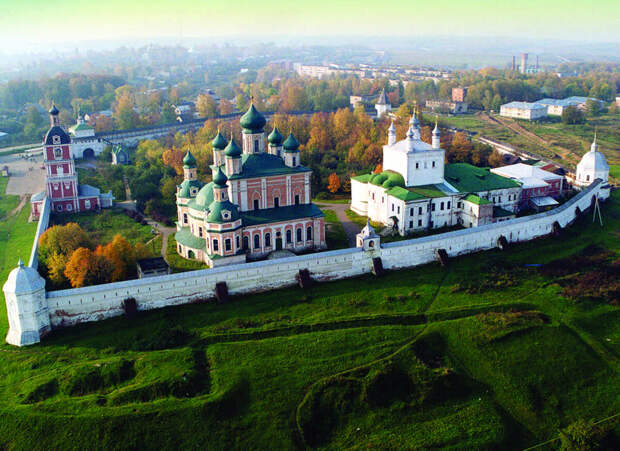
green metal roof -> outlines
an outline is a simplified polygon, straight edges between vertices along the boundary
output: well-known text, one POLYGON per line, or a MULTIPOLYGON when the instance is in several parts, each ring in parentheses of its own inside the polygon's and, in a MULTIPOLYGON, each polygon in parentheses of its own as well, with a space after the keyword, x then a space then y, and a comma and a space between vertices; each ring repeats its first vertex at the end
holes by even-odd
POLYGON ((398 186, 388 189, 387 194, 397 198, 406 202, 416 200, 425 199, 426 197, 419 194, 415 192, 407 190, 408 189, 398 186))
POLYGON ((352 177, 352 180, 355 180, 359 182, 366 183, 369 181, 373 174, 365 174, 361 175, 352 177))
POLYGON ((285 165, 283 160, 279 157, 265 153, 257 153, 255 154, 246 154, 242 156, 242 170, 240 174, 234 174, 229 176, 229 180, 251 178, 264 176, 283 175, 297 173, 310 172, 312 170, 303 166, 293 167, 289 167, 285 165))
POLYGON ((285 141, 284 140, 283 146, 285 151, 297 151, 299 148, 299 143, 292 133, 291 132, 285 141))
POLYGON ((445 165, 445 180, 461 192, 478 192, 519 187, 520 185, 517 181, 492 173, 486 168, 479 168, 466 163, 454 163, 445 165))
POLYGON ((211 142, 213 148, 217 150, 221 150, 225 149, 228 143, 218 129, 218 132, 214 139, 211 142))
POLYGON ((221 188, 225 188, 226 187, 227 179, 226 175, 222 172, 221 166, 219 166, 217 172, 213 179, 213 181, 217 186, 221 188))
POLYGON ((262 131, 266 123, 266 120, 262 114, 255 108, 253 102, 249 108, 247 112, 241 117, 240 121, 240 125, 243 127, 244 131, 247 131, 251 133, 258 132, 262 131))
POLYGON ((486 205, 491 204, 491 202, 474 194, 469 194, 463 198, 463 200, 479 205, 486 205))
POLYGON ((86 123, 79 123, 71 128, 71 131, 76 132, 74 131, 91 130, 94 128, 92 127, 86 123))
POLYGON ((432 198, 445 197, 450 195, 450 193, 446 193, 438 188, 436 185, 421 185, 423 186, 409 187, 403 187, 397 186, 390 188, 387 192, 387 194, 395 197, 401 200, 407 201, 411 201, 432 198))
POLYGON ((240 147, 235 143, 234 139, 231 139, 231 140, 228 144, 225 149, 225 155, 228 157, 234 158, 239 157, 242 153, 242 151, 240 147))
POLYGON ((277 145, 281 145, 283 140, 283 136, 275 126, 274 127, 272 131, 268 136, 268 142, 271 144, 277 145))
POLYGON ((175 240, 182 245, 187 246, 193 249, 198 249, 205 250, 206 248, 205 239, 197 237, 191 233, 189 227, 182 227, 181 230, 175 233, 175 240))
POLYGON ((395 171, 387 170, 379 174, 375 174, 370 177, 369 182, 373 184, 378 186, 382 186, 389 189, 396 186, 405 187, 405 182, 403 176, 395 171))
POLYGON ((234 221, 239 219, 239 210, 236 205, 229 201, 213 201, 209 206, 209 212, 206 219, 208 223, 225 223, 234 221), (227 209, 230 213, 230 216, 227 220, 222 218, 222 212, 227 209))
POLYGON ((188 151, 184 158, 183 157, 184 168, 195 168, 196 166, 196 160, 189 150, 188 151))
POLYGON ((311 217, 323 217, 324 215, 318 207, 311 203, 266 209, 241 212, 241 216, 244 226, 285 221, 311 217))
POLYGON ((190 191, 192 187, 199 189, 202 187, 202 183, 200 181, 196 180, 185 180, 179 185, 181 188, 177 195, 180 198, 188 198, 192 197, 190 191))
POLYGON ((210 182, 200 189, 196 197, 195 202, 197 209, 203 209, 208 207, 212 203, 214 199, 213 194, 213 189, 214 183, 210 182))

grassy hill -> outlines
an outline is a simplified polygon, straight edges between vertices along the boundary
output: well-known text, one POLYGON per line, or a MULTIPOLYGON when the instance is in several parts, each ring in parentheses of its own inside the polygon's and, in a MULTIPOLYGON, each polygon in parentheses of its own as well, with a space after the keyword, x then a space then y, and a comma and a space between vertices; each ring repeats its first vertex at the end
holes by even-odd
MULTIPOLYGON (((603 208, 603 228, 588 213, 560 236, 453 259, 445 269, 435 264, 389 273, 381 278, 369 276, 315 285, 309 292, 294 288, 235 298, 225 306, 207 302, 143 313, 135 319, 117 318, 55 332, 38 345, 22 349, 0 345, 0 448, 86 448, 264 448, 275 449, 322 448, 409 448, 424 447, 521 449, 558 436, 558 430, 578 420, 601 420, 620 412, 620 262, 620 191, 603 208)), ((617 421, 603 421, 601 427, 618 435, 620 431, 617 421)), ((6 333, 6 321, 0 321, 0 334, 6 333)))

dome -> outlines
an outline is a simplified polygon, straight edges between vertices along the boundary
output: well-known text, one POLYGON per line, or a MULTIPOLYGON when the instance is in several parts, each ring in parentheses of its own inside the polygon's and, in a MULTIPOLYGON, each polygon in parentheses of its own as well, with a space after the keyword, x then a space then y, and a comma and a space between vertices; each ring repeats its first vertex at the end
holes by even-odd
POLYGON ((581 160, 577 167, 577 173, 586 172, 597 173, 603 171, 609 171, 609 167, 605 157, 602 153, 595 150, 591 150, 584 155, 581 160))
POLYGON ((277 128, 277 127, 274 126, 273 131, 269 134, 268 138, 268 142, 271 144, 277 145, 281 145, 283 140, 283 137, 277 128))
POLYGON ((213 179, 214 184, 218 187, 221 188, 225 188, 228 179, 227 179, 226 175, 222 172, 221 167, 218 167, 218 171, 213 179))
POLYGON ((219 150, 224 150, 227 145, 228 144, 226 140, 220 132, 218 129, 218 132, 214 139, 211 142, 213 148, 219 150))
POLYGON ((55 125, 50 128, 46 134, 44 140, 44 145, 66 144, 70 144, 71 140, 69 135, 61 126, 55 125), (58 136, 60 142, 54 142, 54 136, 58 136))
POLYGON ((261 132, 266 123, 264 116, 255 108, 253 102, 250 107, 246 113, 241 117, 240 122, 241 126, 246 130, 250 132, 261 132))
POLYGON ((191 188, 195 188, 200 189, 201 183, 197 180, 185 180, 179 185, 180 189, 177 194, 177 198, 191 198, 191 188))
POLYGON ((242 153, 242 151, 239 147, 234 141, 234 139, 231 139, 231 140, 228 144, 225 149, 225 155, 228 157, 235 158, 239 157, 242 153))
POLYGON ((238 220, 240 216, 239 215, 238 207, 230 201, 213 201, 209 206, 209 212, 207 216, 207 222, 213 223, 217 223, 230 222, 238 220), (227 212, 228 214, 227 218, 226 216, 227 212))
POLYGON ((205 208, 209 206, 213 201, 214 197, 213 196, 213 189, 214 183, 212 182, 201 188, 197 195, 195 200, 196 204, 199 208, 205 208))
POLYGON ((23 261, 20 258, 17 268, 13 269, 10 273, 2 289, 6 292, 18 294, 28 294, 45 288, 45 281, 35 269, 24 265, 23 261))
POLYGON ((49 111, 49 114, 52 115, 58 115, 59 113, 59 111, 55 105, 56 104, 53 104, 49 111))
POLYGON ((183 159, 184 167, 187 168, 195 168, 196 166, 196 160, 189 150, 188 151, 183 159))
POLYGON ((299 147, 299 143, 293 135, 291 132, 285 141, 284 140, 283 146, 285 150, 290 152, 293 151, 297 151, 299 147))

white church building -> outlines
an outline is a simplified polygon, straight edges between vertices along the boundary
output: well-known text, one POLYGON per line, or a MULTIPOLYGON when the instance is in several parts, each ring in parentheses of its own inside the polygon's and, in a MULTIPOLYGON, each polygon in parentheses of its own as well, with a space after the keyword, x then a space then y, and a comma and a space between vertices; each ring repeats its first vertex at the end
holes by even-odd
MULTIPOLYGON (((574 183, 572 184, 578 188, 582 188, 590 185, 596 178, 601 179, 606 183, 608 183, 609 175, 609 166, 604 155, 598 151, 598 146, 595 135, 589 151, 582 158, 577 166, 574 183)), ((608 194, 603 198, 605 199, 609 197, 609 188, 605 192, 608 194)))
POLYGON ((383 172, 379 174, 367 174, 353 177, 351 181, 352 202, 351 207, 353 211, 374 221, 393 227, 402 235, 429 229, 461 225, 465 227, 473 227, 506 220, 514 217, 518 210, 521 184, 517 181, 492 173, 488 169, 480 168, 465 163, 445 164, 445 152, 440 146, 440 134, 437 124, 433 130, 431 146, 420 139, 420 125, 415 113, 409 123, 409 128, 405 140, 397 141, 393 123, 388 130, 388 144, 383 146, 383 172))

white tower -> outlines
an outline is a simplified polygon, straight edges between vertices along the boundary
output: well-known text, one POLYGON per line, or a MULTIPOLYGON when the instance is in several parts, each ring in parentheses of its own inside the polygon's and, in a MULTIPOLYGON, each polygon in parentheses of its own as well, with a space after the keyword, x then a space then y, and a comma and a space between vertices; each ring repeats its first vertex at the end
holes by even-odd
POLYGON ((9 323, 9 331, 5 340, 10 344, 20 346, 30 345, 39 342, 41 337, 48 333, 51 329, 45 289, 45 281, 34 268, 25 266, 20 258, 17 268, 11 271, 7 280, 3 287, 5 298, 9 323))
POLYGON ((609 167, 603 154, 598 151, 598 146, 596 142, 596 133, 590 149, 590 151, 585 154, 577 166, 575 183, 577 186, 584 187, 590 185, 596 178, 601 179, 606 183, 608 182, 609 174, 609 167))
POLYGON ((438 126, 438 120, 436 117, 436 122, 435 127, 432 133, 432 148, 435 149, 439 149, 440 147, 440 132, 438 126))
POLYGON ((388 130, 388 145, 390 145, 390 146, 396 143, 396 130, 394 126, 394 122, 392 121, 390 126, 388 130))
POLYGON ((386 96, 385 89, 383 89, 376 104, 375 103, 375 108, 377 112, 377 118, 380 118, 379 119, 389 112, 391 112, 391 105, 388 101, 386 96))
POLYGON ((369 251, 378 250, 380 247, 380 238, 373 228, 370 224, 368 218, 366 225, 356 236, 356 247, 363 248, 364 251, 369 251))

